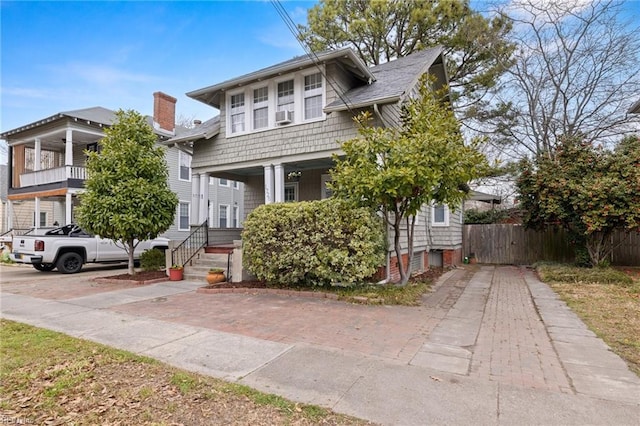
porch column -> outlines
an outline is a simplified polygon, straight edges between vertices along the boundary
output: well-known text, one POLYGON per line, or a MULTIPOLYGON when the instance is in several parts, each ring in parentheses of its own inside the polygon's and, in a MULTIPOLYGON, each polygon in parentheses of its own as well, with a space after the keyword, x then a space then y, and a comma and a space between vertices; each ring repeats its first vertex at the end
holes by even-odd
POLYGON ((274 169, 272 165, 264 166, 264 182, 265 200, 265 204, 269 204, 274 202, 274 169))
POLYGON ((72 132, 71 128, 66 130, 65 153, 65 166, 72 166, 73 164, 73 149, 72 136, 72 132))
MULTIPOLYGON (((199 201, 198 220, 198 224, 202 224, 208 217, 209 191, 209 173, 200 173, 200 189, 199 193, 200 197, 199 201)), ((210 228, 213 224, 209 224, 210 228)))
POLYGON ((192 182, 191 207, 193 214, 190 219, 192 225, 199 225, 199 213, 200 191, 200 174, 194 174, 191 176, 192 182))
POLYGON ((13 229, 13 215, 14 217, 13 208, 13 201, 9 199, 7 201, 7 230, 9 230, 13 229))
POLYGON ((37 171, 41 169, 41 139, 39 138, 35 138, 34 150, 35 152, 34 156, 34 160, 33 171, 37 171))
POLYGON ((34 208, 34 225, 35 229, 39 229, 40 227, 40 199, 39 197, 35 197, 34 208))
POLYGON ((61 224, 62 225, 71 224, 73 220, 72 219, 72 209, 73 203, 72 194, 68 191, 65 195, 65 223, 61 224))
POLYGON ((284 183, 285 179, 284 172, 284 167, 281 163, 274 166, 274 170, 275 178, 274 176, 275 184, 275 202, 284 202, 284 183))

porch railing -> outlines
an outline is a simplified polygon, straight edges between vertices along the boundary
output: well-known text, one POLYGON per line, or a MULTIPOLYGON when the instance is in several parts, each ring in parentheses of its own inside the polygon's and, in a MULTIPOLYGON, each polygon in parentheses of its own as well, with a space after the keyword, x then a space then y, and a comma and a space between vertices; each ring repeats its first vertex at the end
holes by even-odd
POLYGON ((199 250, 208 245, 208 221, 205 220, 205 222, 193 230, 188 237, 171 251, 171 265, 177 265, 184 266, 197 254, 199 250))
POLYGON ((21 174, 20 177, 20 186, 22 187, 45 184, 66 181, 64 180, 71 179, 86 180, 86 168, 82 166, 65 166, 56 168, 40 170, 21 174))

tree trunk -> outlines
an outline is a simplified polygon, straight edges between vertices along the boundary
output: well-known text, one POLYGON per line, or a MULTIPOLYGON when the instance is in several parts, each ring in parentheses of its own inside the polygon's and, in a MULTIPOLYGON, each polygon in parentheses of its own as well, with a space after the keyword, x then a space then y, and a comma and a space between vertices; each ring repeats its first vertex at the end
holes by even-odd
POLYGON ((129 275, 133 275, 135 274, 134 265, 134 255, 135 247, 134 242, 135 241, 131 240, 126 242, 125 246, 128 254, 128 273, 129 275))
POLYGON ((393 224, 394 234, 394 247, 397 258, 398 265, 398 269, 400 274, 400 285, 403 286, 408 282, 408 276, 405 270, 404 263, 402 257, 401 251, 400 236, 400 220, 396 214, 396 216, 393 224))

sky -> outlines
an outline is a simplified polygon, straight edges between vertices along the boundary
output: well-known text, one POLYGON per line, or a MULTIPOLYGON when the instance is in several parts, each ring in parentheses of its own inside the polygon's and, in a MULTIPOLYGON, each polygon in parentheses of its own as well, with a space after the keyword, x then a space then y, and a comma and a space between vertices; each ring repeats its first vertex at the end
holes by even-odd
MULTIPOLYGON (((218 114, 217 110, 187 97, 186 92, 206 87, 292 58, 305 53, 270 1, 82 1, 0 1, 0 132, 5 132, 61 112, 98 106, 113 109, 133 109, 145 115, 153 115, 153 92, 161 91, 177 98, 176 112, 177 118, 206 120, 218 114)), ((296 23, 306 23, 306 12, 316 1, 282 1, 282 5, 296 23)), ((640 18, 640 0, 626 0, 625 5, 631 18, 640 18)), ((472 8, 481 11, 494 0, 472 0, 472 8)), ((6 163, 6 149, 0 149, 0 164, 6 163)))
MULTIPOLYGON (((304 52, 270 1, 85 1, 81 2, 55 1, 2 1, 0 5, 0 110, 0 132, 4 132, 65 111, 99 106, 111 109, 133 109, 145 115, 153 115, 153 92, 161 91, 177 98, 176 113, 178 118, 206 120, 218 114, 216 109, 187 97, 184 93, 198 89, 293 58, 304 52)), ((287 1, 281 3, 296 23, 306 23, 306 10, 314 5, 314 1, 287 1)), ((6 163, 6 152, 2 151, 0 163, 6 163)))

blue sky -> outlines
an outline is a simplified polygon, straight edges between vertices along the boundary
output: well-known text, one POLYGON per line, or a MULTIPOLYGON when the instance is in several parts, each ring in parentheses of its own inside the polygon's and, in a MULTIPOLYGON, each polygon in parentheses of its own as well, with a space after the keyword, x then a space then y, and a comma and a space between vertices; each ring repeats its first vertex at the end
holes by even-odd
MULTIPOLYGON (((1 26, 1 102, 0 131, 7 131, 63 111, 98 106, 114 109, 134 109, 144 114, 153 115, 153 92, 162 91, 177 98, 176 115, 188 118, 207 119, 217 114, 217 110, 184 96, 186 92, 208 86, 305 53, 269 1, 207 1, 45 2, 7 1, 0 2, 1 26)), ((306 23, 306 10, 316 2, 289 1, 282 4, 296 23, 306 23)))

